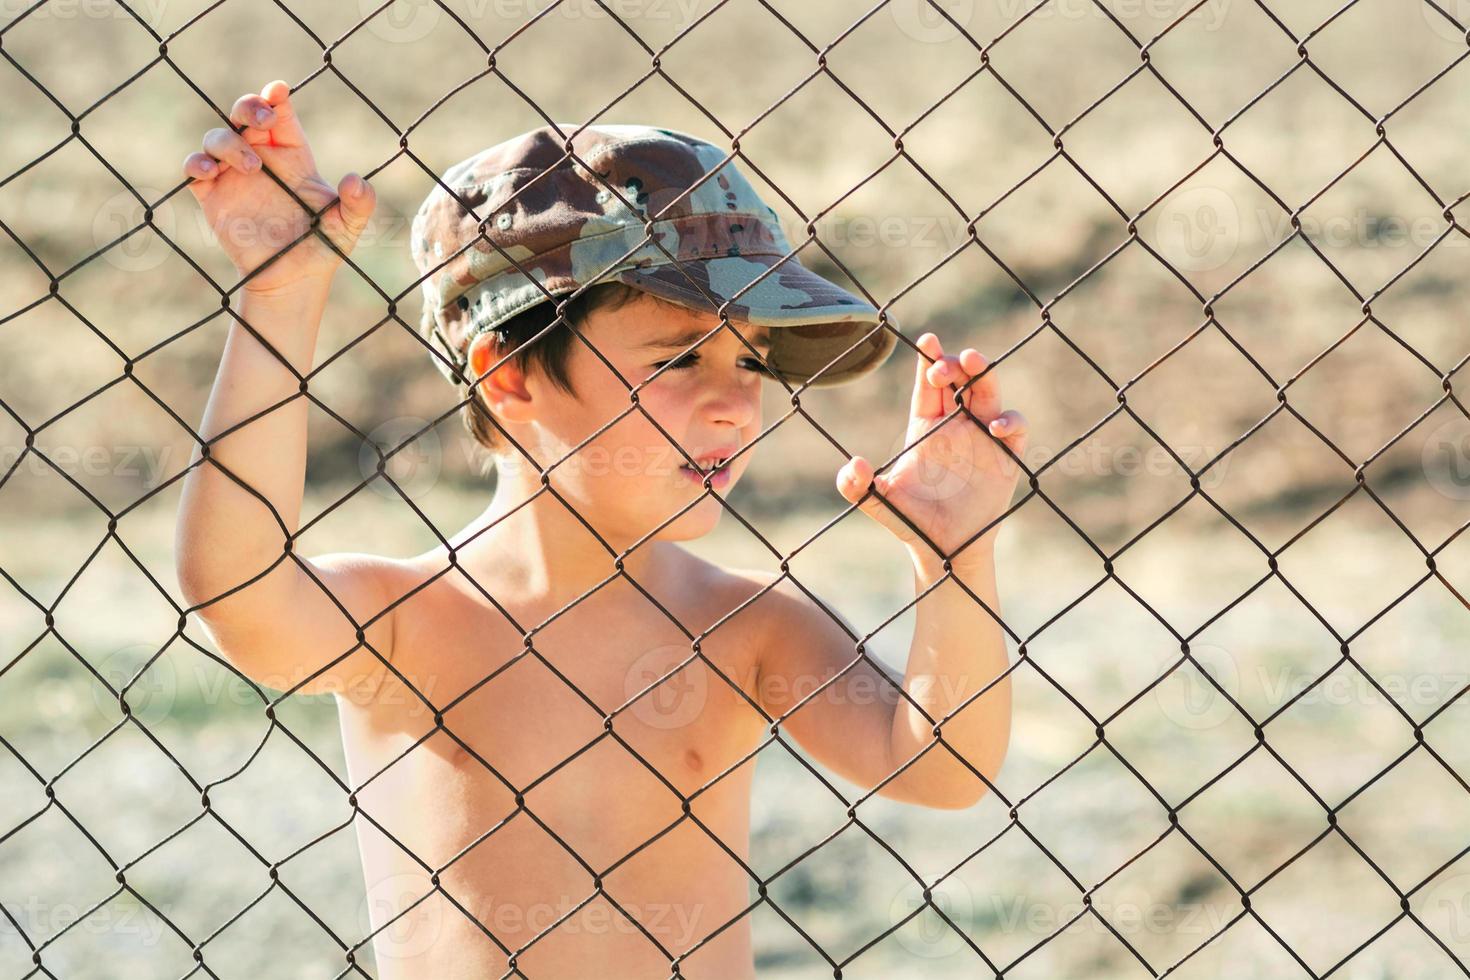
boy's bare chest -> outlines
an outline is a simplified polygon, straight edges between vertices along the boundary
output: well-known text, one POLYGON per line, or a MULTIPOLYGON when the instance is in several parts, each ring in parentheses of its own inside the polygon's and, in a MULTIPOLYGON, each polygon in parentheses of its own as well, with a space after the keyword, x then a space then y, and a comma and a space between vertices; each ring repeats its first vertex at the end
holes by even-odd
MULTIPOLYGON (((574 785, 579 792, 606 782, 673 797, 663 780, 686 795, 699 789, 753 749, 766 723, 754 704, 757 631, 752 614, 737 613, 700 640, 697 653, 687 633, 647 601, 626 601, 626 594, 581 603, 552 618, 538 610, 507 608, 530 639, 493 607, 441 599, 401 610, 394 664, 442 716, 444 731, 434 736, 447 762, 488 771, 488 766, 517 787, 533 786, 545 794, 574 785)), ((433 713, 408 686, 390 675, 380 691, 380 721, 389 721, 399 708, 404 729, 427 733, 434 727, 433 713)), ((704 604, 671 611, 696 636, 729 612, 729 605, 714 599, 704 604)))
MULTIPOLYGON (((686 634, 655 609, 636 610, 611 602, 572 609, 531 633, 530 645, 501 614, 442 595, 427 597, 396 622, 394 665, 418 693, 390 673, 371 705, 341 715, 353 783, 375 776, 357 797, 374 822, 359 829, 369 880, 399 880, 420 875, 423 865, 440 871, 441 884, 483 922, 505 909, 565 911, 590 896, 590 867, 626 908, 685 910, 699 919, 695 926, 660 940, 683 948, 737 915, 747 898, 745 873, 730 853, 747 855, 754 751, 765 731, 765 719, 750 702, 758 632, 752 616, 734 616, 703 639, 697 657, 686 634)), ((728 596, 680 617, 695 635, 729 612, 728 596)), ((728 950, 710 946, 703 958, 722 956, 739 965, 749 961, 748 940, 739 929, 725 932, 728 950)), ((526 629, 547 621, 546 612, 510 610, 526 629)), ((529 941, 550 917, 531 928, 505 931, 512 945, 529 941)), ((611 949, 596 927, 576 931, 611 949)), ((712 975, 739 975, 727 962, 712 975)))

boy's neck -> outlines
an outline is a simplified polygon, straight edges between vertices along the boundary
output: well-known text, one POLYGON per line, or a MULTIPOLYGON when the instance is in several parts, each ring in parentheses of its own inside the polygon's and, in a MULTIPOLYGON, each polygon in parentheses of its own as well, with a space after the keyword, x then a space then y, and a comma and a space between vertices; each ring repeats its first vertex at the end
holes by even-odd
MULTIPOLYGON (((541 485, 521 486, 510 480, 501 480, 488 507, 453 538, 459 565, 493 595, 559 608, 616 574, 615 554, 629 546, 636 537, 623 541, 610 534, 592 515, 582 514, 606 542, 606 546, 548 490, 527 501, 541 485)), ((623 568, 632 579, 656 594, 656 582, 678 546, 666 541, 647 540, 623 558, 623 568)))

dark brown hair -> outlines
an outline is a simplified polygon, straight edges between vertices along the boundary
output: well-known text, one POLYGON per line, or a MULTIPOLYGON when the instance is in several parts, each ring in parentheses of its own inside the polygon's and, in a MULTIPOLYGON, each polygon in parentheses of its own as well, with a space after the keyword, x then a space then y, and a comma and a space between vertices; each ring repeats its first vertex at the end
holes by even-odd
MULTIPOLYGON (((517 314, 489 332, 496 348, 492 356, 492 364, 514 351, 509 360, 527 374, 536 369, 557 388, 575 399, 576 395, 568 370, 568 361, 574 346, 582 344, 569 327, 569 321, 582 330, 590 313, 601 310, 617 310, 644 293, 619 281, 593 284, 566 304, 563 321, 546 330, 556 317, 556 305, 550 299, 517 314)), ((469 387, 461 386, 461 394, 469 399, 460 411, 463 423, 473 439, 488 451, 497 452, 509 445, 494 424, 477 388, 474 397, 469 397, 469 387)))

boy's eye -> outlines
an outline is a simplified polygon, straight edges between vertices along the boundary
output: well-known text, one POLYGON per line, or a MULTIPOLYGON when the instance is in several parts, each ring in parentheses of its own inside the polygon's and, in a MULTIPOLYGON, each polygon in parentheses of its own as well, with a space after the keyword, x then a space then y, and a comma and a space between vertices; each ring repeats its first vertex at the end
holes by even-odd
MULTIPOLYGON (((658 369, 668 365, 671 370, 682 370, 692 368, 699 360, 699 352, 691 352, 673 360, 654 363, 653 368, 658 369)), ((742 359, 748 369, 764 375, 770 375, 771 371, 757 359, 752 357, 742 359)))

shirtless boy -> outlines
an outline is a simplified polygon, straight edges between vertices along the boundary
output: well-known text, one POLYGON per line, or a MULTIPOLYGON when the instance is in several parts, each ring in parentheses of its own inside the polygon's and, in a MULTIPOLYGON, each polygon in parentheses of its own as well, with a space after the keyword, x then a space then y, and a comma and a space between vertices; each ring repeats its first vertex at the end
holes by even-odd
POLYGON ((380 978, 735 979, 754 977, 750 924, 766 885, 747 866, 751 785, 757 750, 774 739, 806 750, 851 806, 872 793, 934 809, 971 807, 995 777, 1009 743, 1010 693, 994 578, 994 539, 1015 487, 1026 420, 1001 408, 994 375, 976 349, 946 355, 932 332, 919 337, 906 446, 941 425, 882 474, 855 456, 836 473, 836 490, 907 545, 921 599, 903 676, 860 653, 860 638, 788 576, 726 568, 697 558, 677 544, 709 533, 754 454, 767 385, 849 382, 874 370, 896 343, 873 306, 789 260, 746 289, 790 250, 771 211, 731 164, 700 183, 725 154, 688 135, 650 127, 592 126, 574 136, 577 166, 549 126, 489 149, 450 170, 414 219, 412 253, 425 275, 424 335, 440 371, 460 379, 472 432, 493 453, 499 479, 486 510, 444 546, 408 559, 344 553, 305 557, 289 549, 303 500, 307 407, 300 377, 309 374, 330 280, 375 210, 374 189, 351 173, 333 187, 319 175, 284 81, 235 102, 229 126, 211 130, 183 165, 191 189, 241 277, 236 311, 270 346, 233 322, 201 428, 210 456, 188 472, 177 529, 180 587, 223 655, 244 674, 278 691, 337 694, 380 978), (270 173, 321 215, 318 230, 270 173), (537 283, 478 236, 482 227, 537 283), (647 240, 646 220, 677 263, 647 240))

